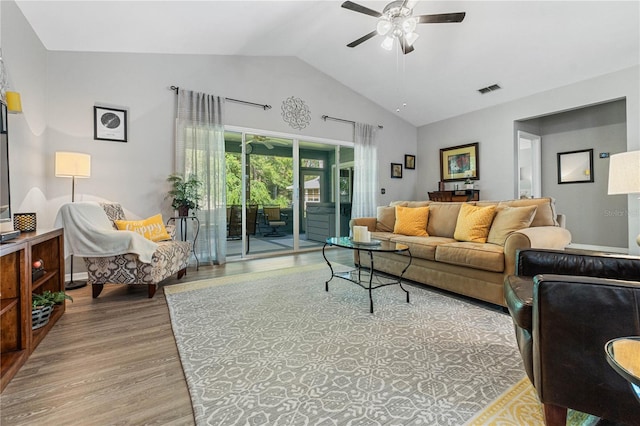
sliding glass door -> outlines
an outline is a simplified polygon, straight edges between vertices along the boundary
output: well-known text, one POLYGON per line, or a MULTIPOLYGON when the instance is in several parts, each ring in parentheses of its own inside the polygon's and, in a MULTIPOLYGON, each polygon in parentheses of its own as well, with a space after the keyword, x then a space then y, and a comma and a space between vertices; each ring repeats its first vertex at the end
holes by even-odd
POLYGON ((348 235, 348 222, 350 218, 350 184, 344 178, 352 175, 350 169, 340 165, 340 158, 353 159, 353 147, 319 141, 300 141, 287 135, 276 135, 258 131, 226 130, 225 135, 226 154, 227 210, 227 255, 228 259, 262 256, 279 253, 321 248, 327 236, 348 235), (311 206, 311 218, 307 213, 311 206))

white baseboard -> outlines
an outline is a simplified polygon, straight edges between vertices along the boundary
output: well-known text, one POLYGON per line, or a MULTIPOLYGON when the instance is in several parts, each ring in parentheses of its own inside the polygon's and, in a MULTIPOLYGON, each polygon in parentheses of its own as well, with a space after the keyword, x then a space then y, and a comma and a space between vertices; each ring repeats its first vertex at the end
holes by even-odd
POLYGON ((578 244, 571 243, 567 248, 572 249, 589 250, 594 251, 598 251, 610 253, 628 254, 629 252, 628 248, 601 246, 594 245, 578 244))

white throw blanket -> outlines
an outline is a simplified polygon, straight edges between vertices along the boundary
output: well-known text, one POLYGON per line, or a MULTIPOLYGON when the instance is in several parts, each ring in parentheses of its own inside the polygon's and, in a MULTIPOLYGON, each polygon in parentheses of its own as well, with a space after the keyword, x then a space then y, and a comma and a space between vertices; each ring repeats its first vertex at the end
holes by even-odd
POLYGON ((106 257, 129 253, 137 254, 141 262, 150 263, 157 244, 132 231, 123 231, 115 230, 105 212, 97 202, 78 202, 65 204, 60 208, 55 221, 55 227, 64 227, 65 258, 71 255, 82 257, 106 257))

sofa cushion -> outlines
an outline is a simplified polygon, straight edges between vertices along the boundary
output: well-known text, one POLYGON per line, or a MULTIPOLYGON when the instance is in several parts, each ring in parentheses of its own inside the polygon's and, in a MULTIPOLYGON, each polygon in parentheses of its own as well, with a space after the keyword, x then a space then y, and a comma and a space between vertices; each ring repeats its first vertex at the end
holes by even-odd
POLYGON ((376 228, 375 230, 379 232, 393 232, 395 224, 395 207, 391 206, 390 207, 382 206, 378 206, 377 209, 376 228))
POLYGON ((529 227, 534 217, 537 210, 537 205, 518 207, 500 206, 498 208, 487 238, 488 243, 504 245, 506 238, 513 232, 529 227))
POLYGON ((419 258, 434 261, 436 249, 439 245, 455 242, 455 240, 451 238, 441 237, 421 237, 401 235, 393 235, 391 241, 409 246, 409 249, 413 258, 419 258))
POLYGON ((536 205, 537 207, 536 213, 530 226, 532 227, 545 226, 559 226, 557 219, 557 214, 555 208, 555 202, 553 198, 547 197, 542 198, 526 199, 521 199, 506 201, 500 201, 498 205, 503 206, 518 207, 536 205))
POLYGON ((126 230, 135 232, 152 241, 156 242, 170 239, 171 238, 166 229, 163 223, 161 213, 145 219, 135 221, 117 220, 113 221, 119 230, 126 230))
POLYGON ((427 225, 427 233, 431 236, 435 236, 453 238, 453 237, 460 208, 463 203, 453 202, 432 202, 429 206, 429 219, 427 225))
POLYGON ((460 209, 454 233, 455 240, 482 243, 486 242, 490 227, 495 215, 496 210, 496 206, 490 206, 482 207, 465 204, 460 209))
POLYGON ((376 231, 371 233, 371 239, 379 240, 384 241, 388 241, 392 239, 395 235, 391 232, 381 231, 376 231))
POLYGON ((455 242, 453 243, 437 245, 435 256, 435 261, 456 265, 494 272, 504 272, 504 256, 503 247, 495 244, 467 242, 455 242))
POLYGON ((396 211, 395 214, 396 218, 393 233, 397 234, 413 236, 428 236, 426 229, 427 225, 429 211, 429 207, 417 207, 413 208, 409 207, 395 206, 396 211))
POLYGON ((407 201, 406 207, 416 208, 417 207, 424 207, 428 206, 433 202, 431 201, 409 201, 408 203, 407 201))

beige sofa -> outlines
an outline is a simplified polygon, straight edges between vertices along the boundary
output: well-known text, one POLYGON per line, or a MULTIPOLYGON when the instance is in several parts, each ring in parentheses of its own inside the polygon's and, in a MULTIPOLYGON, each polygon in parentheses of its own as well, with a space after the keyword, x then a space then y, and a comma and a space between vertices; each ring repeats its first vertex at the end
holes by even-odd
MULTIPOLYGON (((411 265, 404 274, 404 278, 506 307, 503 289, 504 278, 514 273, 516 251, 520 249, 535 248, 564 249, 571 241, 571 234, 564 227, 564 215, 556 215, 554 199, 549 198, 501 201, 483 201, 464 203, 420 201, 405 201, 393 202, 388 206, 378 207, 377 217, 355 218, 350 221, 350 226, 367 226, 374 239, 395 241, 409 246, 412 258, 411 265), (460 237, 468 223, 459 218, 461 210, 479 210, 468 206, 484 207, 494 211, 493 217, 488 216, 486 242, 467 241, 460 237), (396 221, 396 206, 413 208, 428 207, 426 230, 427 236, 406 235, 399 233, 396 221)), ((398 276, 408 263, 407 254, 385 253, 375 253, 374 266, 376 270, 398 276)), ((371 266, 369 256, 359 258, 356 250, 354 260, 367 267, 371 266)), ((407 210, 398 210, 405 217, 407 210)))

